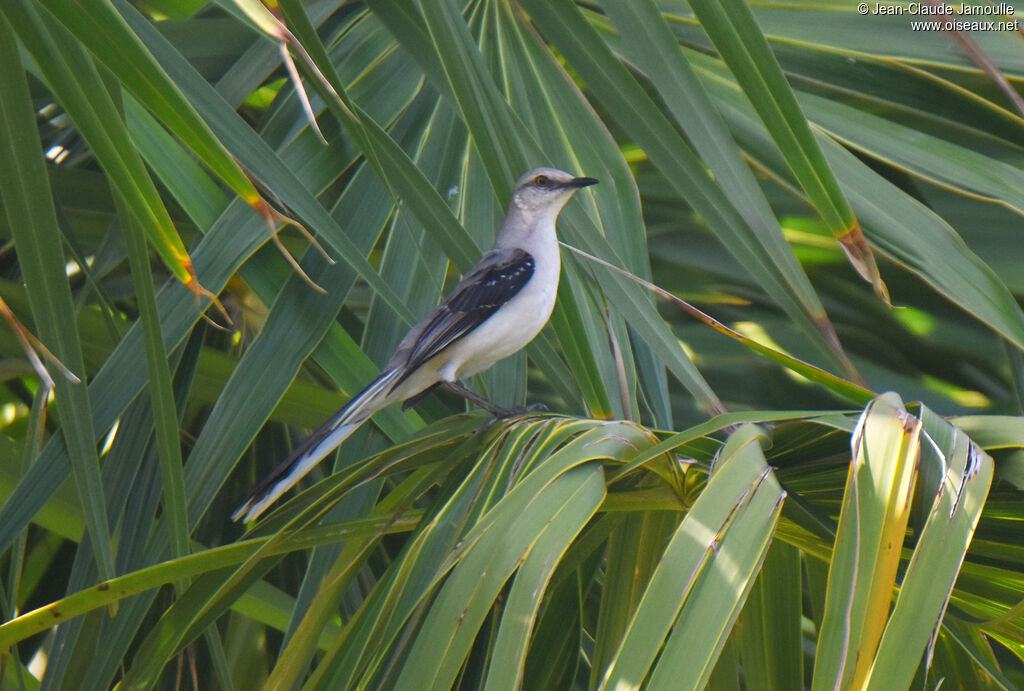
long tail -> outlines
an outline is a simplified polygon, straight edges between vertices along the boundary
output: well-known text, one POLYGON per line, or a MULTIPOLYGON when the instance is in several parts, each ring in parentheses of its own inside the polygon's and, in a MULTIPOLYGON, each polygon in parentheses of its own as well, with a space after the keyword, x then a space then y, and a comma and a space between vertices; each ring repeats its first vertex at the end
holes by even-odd
POLYGON ((394 382, 401 374, 401 370, 394 369, 385 372, 354 398, 331 419, 315 432, 256 486, 245 501, 232 515, 232 519, 248 521, 256 519, 278 498, 293 486, 320 461, 339 445, 365 421, 375 413, 392 402, 389 395, 394 382))

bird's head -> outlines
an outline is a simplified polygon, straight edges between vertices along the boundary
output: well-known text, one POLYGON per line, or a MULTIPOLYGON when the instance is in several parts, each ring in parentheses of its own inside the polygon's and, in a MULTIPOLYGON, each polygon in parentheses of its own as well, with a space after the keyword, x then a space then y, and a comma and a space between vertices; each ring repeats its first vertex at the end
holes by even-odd
POLYGON ((529 216, 541 217, 550 215, 555 216, 574 193, 580 188, 596 184, 598 180, 588 177, 576 177, 558 169, 543 167, 531 170, 518 179, 513 189, 511 204, 529 216))

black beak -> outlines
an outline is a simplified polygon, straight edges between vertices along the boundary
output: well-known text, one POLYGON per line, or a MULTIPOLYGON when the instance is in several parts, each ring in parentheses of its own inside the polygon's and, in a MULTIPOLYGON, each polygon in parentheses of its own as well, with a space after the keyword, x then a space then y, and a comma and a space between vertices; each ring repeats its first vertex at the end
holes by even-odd
POLYGON ((593 185, 599 182, 596 178, 588 177, 576 177, 564 185, 566 187, 577 188, 581 188, 593 185))

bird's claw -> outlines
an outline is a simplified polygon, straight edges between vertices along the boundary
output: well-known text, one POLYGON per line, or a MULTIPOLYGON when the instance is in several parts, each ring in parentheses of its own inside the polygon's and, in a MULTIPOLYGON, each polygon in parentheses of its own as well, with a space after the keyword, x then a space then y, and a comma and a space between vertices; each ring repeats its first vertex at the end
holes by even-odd
POLYGON ((487 411, 492 414, 491 422, 501 419, 522 416, 532 412, 547 411, 548 409, 546 405, 542 403, 536 403, 525 406, 507 407, 501 407, 495 406, 487 411))

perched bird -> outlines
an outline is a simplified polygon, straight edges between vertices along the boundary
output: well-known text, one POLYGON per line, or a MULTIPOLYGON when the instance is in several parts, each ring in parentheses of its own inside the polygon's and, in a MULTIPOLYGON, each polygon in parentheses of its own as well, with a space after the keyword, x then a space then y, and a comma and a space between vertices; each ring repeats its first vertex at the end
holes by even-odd
POLYGON ((402 400, 405 408, 412 406, 436 386, 443 385, 499 417, 514 412, 500 408, 458 383, 459 379, 472 376, 520 350, 537 335, 549 319, 555 302, 560 271, 560 256, 555 226, 558 214, 577 189, 598 183, 594 178, 574 176, 554 168, 537 168, 523 175, 514 186, 510 205, 494 245, 444 300, 408 332, 380 376, 321 427, 259 483, 232 516, 233 520, 254 520, 378 410, 402 400))

